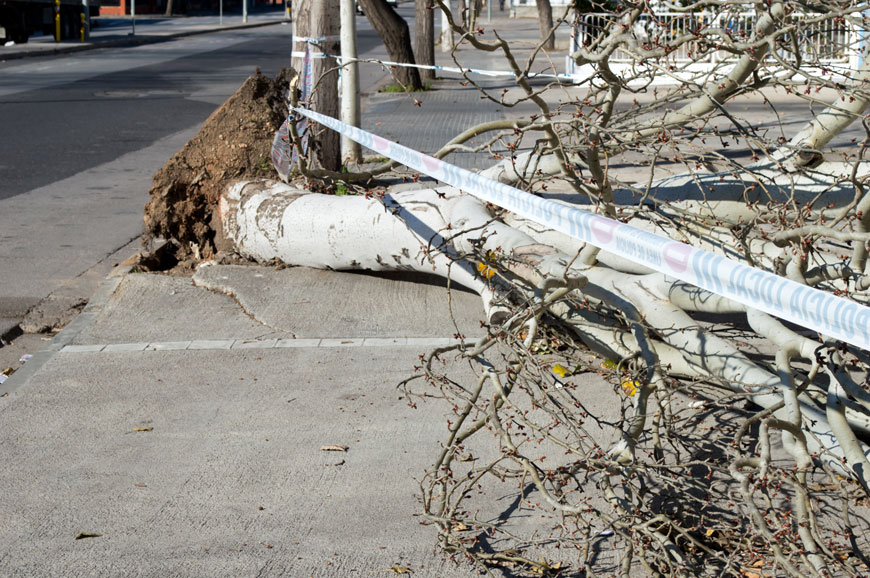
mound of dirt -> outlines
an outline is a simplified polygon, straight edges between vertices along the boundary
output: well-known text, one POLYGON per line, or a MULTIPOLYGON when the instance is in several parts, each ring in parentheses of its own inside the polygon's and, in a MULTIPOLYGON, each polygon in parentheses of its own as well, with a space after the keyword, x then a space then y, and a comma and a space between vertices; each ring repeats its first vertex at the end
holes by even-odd
POLYGON ((215 210, 221 194, 229 182, 244 179, 277 178, 270 157, 273 136, 288 114, 286 96, 293 73, 290 69, 283 69, 273 81, 256 70, 231 97, 208 118, 199 132, 154 175, 150 201, 145 206, 146 236, 177 240, 179 261, 191 257, 197 260, 211 258, 215 253, 215 210))

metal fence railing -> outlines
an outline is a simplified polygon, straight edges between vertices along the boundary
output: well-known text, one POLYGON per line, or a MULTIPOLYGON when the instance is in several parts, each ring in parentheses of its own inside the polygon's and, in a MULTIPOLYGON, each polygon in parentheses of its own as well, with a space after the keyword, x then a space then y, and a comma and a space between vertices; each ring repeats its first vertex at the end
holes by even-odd
MULTIPOLYGON (((713 43, 699 40, 699 34, 715 29, 737 42, 745 42, 751 38, 756 20, 755 12, 722 14, 667 12, 642 15, 631 27, 614 15, 606 13, 588 13, 579 15, 572 31, 571 54, 583 47, 588 47, 615 29, 630 34, 640 47, 666 49, 669 58, 676 62, 716 62, 735 57, 731 52, 716 49, 713 43)), ((856 32, 848 22, 825 19, 814 21, 809 15, 794 13, 789 16, 796 25, 796 37, 783 36, 778 53, 784 60, 793 61, 798 53, 804 61, 827 64, 848 63, 855 50, 856 32)), ((627 62, 637 60, 634 56, 620 49, 611 57, 610 62, 627 62)))

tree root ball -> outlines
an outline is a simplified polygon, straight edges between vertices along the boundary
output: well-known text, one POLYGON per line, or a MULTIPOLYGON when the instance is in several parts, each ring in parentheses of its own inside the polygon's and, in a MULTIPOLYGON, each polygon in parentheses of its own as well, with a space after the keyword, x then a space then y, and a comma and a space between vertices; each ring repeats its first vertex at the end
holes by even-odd
POLYGON ((220 196, 229 182, 249 178, 277 178, 270 156, 273 137, 288 113, 286 96, 293 73, 290 69, 282 69, 273 81, 256 70, 228 100, 208 117, 198 134, 187 143, 154 175, 144 218, 147 237, 177 240, 181 257, 210 258, 216 253, 214 215, 220 196))

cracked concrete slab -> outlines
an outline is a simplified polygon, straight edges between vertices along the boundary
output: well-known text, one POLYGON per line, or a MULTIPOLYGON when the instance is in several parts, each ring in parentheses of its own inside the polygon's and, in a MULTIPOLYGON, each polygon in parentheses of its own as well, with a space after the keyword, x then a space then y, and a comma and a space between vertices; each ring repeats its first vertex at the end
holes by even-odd
MULTIPOLYGON (((178 575, 231 576, 366 576, 400 565, 412 568, 416 578, 473 576, 474 568, 448 562, 435 552, 437 529, 421 524, 418 481, 439 453, 453 410, 444 400, 423 398, 413 410, 396 385, 413 374, 420 355, 449 340, 452 330, 444 287, 350 273, 257 267, 213 268, 234 296, 195 286, 191 279, 144 273, 106 279, 84 312, 51 343, 57 349, 0 402, 0 442, 8 466, 0 470, 0 520, 1 565, 5 576, 178 575), (270 307, 268 321, 323 335, 301 339, 266 327, 244 312, 236 298, 251 295, 252 310, 270 307), (350 448, 339 455, 319 448, 339 444, 350 448), (86 540, 74 539, 81 532, 100 535, 86 540), (293 304, 306 295, 311 303, 293 304)), ((511 529, 528 536, 546 522, 547 512, 516 512, 519 502, 532 491, 510 482, 477 494, 468 504, 487 521, 507 519, 511 529)), ((612 418, 620 410, 603 378, 591 373, 580 378, 588 407, 612 418)), ((467 442, 467 449, 482 460, 499 458, 499 444, 486 435, 467 442)), ((476 294, 453 294, 457 318, 484 314, 476 294)), ((450 379, 473 384, 470 367, 460 356, 443 357, 450 379)), ((617 558, 613 546, 604 536, 596 541, 598 561, 609 569, 617 558)))
POLYGON ((449 299, 447 289, 438 283, 403 281, 367 274, 318 270, 302 267, 280 268, 214 264, 200 267, 193 278, 196 285, 233 296, 248 314, 265 325, 277 330, 289 332, 299 338, 320 337, 326 338, 367 337, 448 337, 458 332, 468 335, 481 335, 480 320, 485 319, 480 297, 463 289, 452 291, 449 299), (451 307, 459 328, 451 323, 451 307))
POLYGON ((194 286, 190 278, 147 273, 125 275, 103 306, 98 308, 94 320, 73 338, 73 344, 163 342, 189 342, 199 340, 285 338, 293 336, 265 326, 246 315, 232 298, 194 286))

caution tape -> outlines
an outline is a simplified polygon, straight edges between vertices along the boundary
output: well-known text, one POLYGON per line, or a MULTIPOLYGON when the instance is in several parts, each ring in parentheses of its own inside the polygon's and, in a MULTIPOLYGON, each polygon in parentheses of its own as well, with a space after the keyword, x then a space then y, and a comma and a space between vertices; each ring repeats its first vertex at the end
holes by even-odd
MULTIPOLYGON (((507 77, 516 78, 517 75, 511 71, 490 70, 454 67, 434 65, 426 65, 406 63, 375 59, 352 59, 356 62, 369 63, 376 63, 384 66, 397 67, 413 68, 461 74, 469 74, 492 77, 507 77)), ((526 78, 548 78, 564 80, 574 80, 575 76, 571 74, 563 74, 535 73, 531 72, 525 75, 526 78)), ((310 54, 312 58, 333 58, 342 66, 342 57, 322 52, 310 54)), ((303 58, 304 52, 300 51, 293 51, 290 56, 294 58, 303 58)))
MULTIPOLYGON (((323 52, 312 52, 307 56, 313 59, 336 58, 335 57, 323 52)), ((291 58, 305 58, 306 53, 302 51, 291 51, 291 58)))
POLYGON ((294 107, 293 110, 356 141, 380 154, 440 181, 529 219, 647 267, 741 303, 866 350, 870 350, 870 308, 773 274, 650 232, 598 215, 536 196, 426 155, 319 113, 294 107))
POLYGON ((340 41, 340 36, 333 35, 331 36, 326 36, 313 38, 311 37, 297 36, 292 39, 294 42, 312 44, 317 44, 329 42, 335 42, 340 41))

